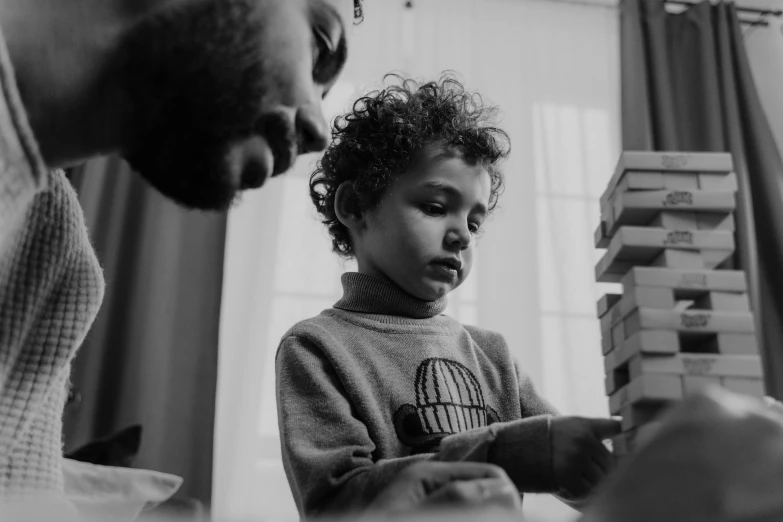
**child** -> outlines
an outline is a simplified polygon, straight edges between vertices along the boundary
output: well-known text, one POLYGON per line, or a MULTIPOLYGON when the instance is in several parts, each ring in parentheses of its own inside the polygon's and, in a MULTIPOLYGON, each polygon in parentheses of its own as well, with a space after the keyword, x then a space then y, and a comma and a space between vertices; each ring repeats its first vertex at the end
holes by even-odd
POLYGON ((510 152, 506 133, 491 125, 496 109, 483 106, 479 95, 465 91, 455 79, 448 77, 421 85, 409 79, 359 99, 349 113, 335 121, 332 142, 311 178, 311 198, 329 230, 336 254, 357 259, 358 272, 342 275, 344 295, 332 308, 294 326, 282 339, 276 358, 277 395, 283 462, 300 513, 303 517, 364 508, 404 468, 421 459, 484 461, 502 466, 521 492, 552 492, 572 500, 582 499, 610 468, 611 458, 601 440, 620 431, 616 420, 556 416, 555 408, 537 394, 529 377, 515 363, 501 334, 462 324, 444 315, 447 295, 469 277, 476 237, 496 203, 503 184, 499 164, 510 152))

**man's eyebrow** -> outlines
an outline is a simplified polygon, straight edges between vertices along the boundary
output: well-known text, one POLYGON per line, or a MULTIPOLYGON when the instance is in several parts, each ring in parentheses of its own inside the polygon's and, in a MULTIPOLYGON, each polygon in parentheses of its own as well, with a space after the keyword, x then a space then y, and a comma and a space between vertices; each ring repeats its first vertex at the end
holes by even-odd
MULTIPOLYGON (((461 199, 463 195, 457 188, 452 185, 438 181, 428 181, 420 186, 425 189, 436 192, 440 192, 453 197, 461 199)), ((486 215, 488 214, 488 209, 483 203, 477 203, 474 207, 479 214, 486 215)))

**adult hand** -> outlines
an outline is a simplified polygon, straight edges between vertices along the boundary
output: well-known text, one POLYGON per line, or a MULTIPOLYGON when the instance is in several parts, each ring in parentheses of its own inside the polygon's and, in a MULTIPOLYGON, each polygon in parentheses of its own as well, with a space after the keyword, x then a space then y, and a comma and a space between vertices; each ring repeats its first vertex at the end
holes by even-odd
POLYGON ((496 508, 517 509, 521 508, 521 501, 518 491, 506 474, 500 467, 491 464, 470 462, 445 462, 423 461, 414 464, 400 472, 390 486, 380 493, 369 507, 368 511, 384 515, 388 514, 409 512, 422 509, 472 507, 477 508, 492 507, 496 508))
POLYGON ((777 400, 770 396, 765 396, 764 399, 765 404, 773 411, 778 414, 783 415, 783 403, 777 400))
POLYGON ((550 428, 552 448, 552 464, 555 481, 562 492, 575 499, 582 499, 590 493, 612 469, 613 465, 612 455, 603 443, 604 440, 620 433, 621 427, 619 420, 600 418, 590 418, 570 416, 552 417, 550 428))
POLYGON ((686 398, 661 418, 660 426, 646 444, 626 459, 593 499, 581 522, 650 522, 664 520, 668 522, 769 522, 783 519, 783 423, 778 413, 758 400, 715 387, 686 398))

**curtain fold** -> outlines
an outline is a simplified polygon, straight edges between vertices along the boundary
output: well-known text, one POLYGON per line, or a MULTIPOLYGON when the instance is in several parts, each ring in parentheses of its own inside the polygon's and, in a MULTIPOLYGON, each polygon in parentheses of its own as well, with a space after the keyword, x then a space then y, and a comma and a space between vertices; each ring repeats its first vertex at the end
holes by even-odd
POLYGON ((178 496, 191 496, 209 505, 211 495, 213 434, 217 371, 218 331, 227 215, 186 211, 167 200, 131 171, 127 164, 114 156, 93 160, 70 172, 69 177, 79 195, 90 235, 108 282, 104 301, 94 325, 73 363, 72 384, 81 400, 66 407, 65 430, 66 451, 135 423, 143 426, 141 450, 133 466, 181 475, 185 480, 178 496))
POLYGON ((702 2, 676 14, 668 13, 662 0, 621 0, 622 61, 623 149, 630 150, 728 151, 732 153, 739 186, 736 216, 736 251, 732 266, 746 271, 752 308, 754 312, 767 392, 777 398, 783 397, 783 326, 780 319, 783 308, 783 188, 783 163, 761 104, 749 65, 735 4, 702 2))

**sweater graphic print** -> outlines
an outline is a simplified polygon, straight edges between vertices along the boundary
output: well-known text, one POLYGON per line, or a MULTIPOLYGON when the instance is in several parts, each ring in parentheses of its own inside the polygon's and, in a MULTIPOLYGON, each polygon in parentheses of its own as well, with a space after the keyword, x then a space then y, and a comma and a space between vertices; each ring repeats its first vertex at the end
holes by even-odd
POLYGON ((447 436, 464 431, 487 426, 499 421, 498 413, 486 403, 480 383, 472 371, 464 365, 456 361, 443 358, 428 358, 419 365, 416 371, 414 384, 416 404, 404 404, 394 413, 394 426, 397 436, 404 445, 411 448, 413 454, 437 452, 441 440, 447 436))

